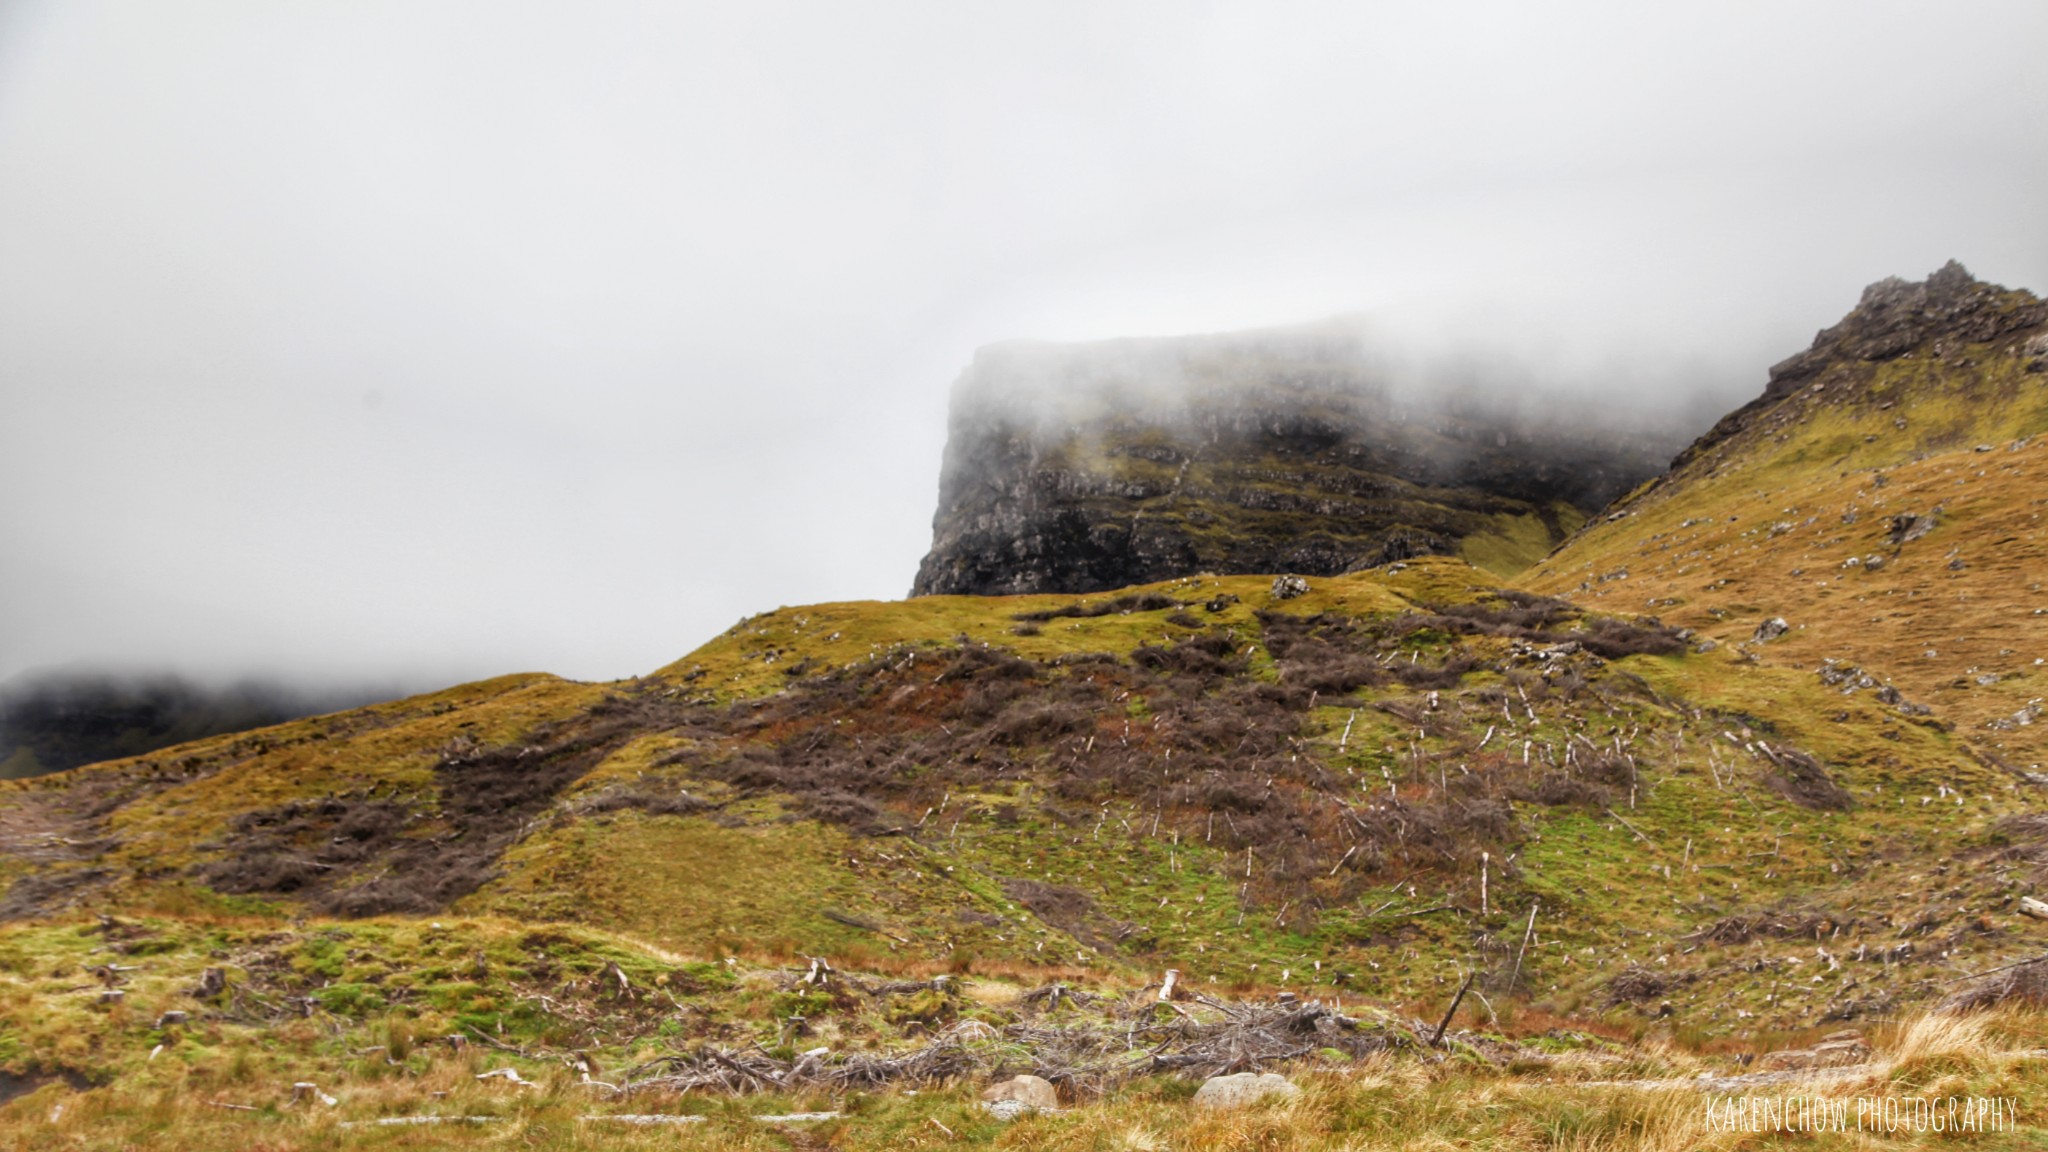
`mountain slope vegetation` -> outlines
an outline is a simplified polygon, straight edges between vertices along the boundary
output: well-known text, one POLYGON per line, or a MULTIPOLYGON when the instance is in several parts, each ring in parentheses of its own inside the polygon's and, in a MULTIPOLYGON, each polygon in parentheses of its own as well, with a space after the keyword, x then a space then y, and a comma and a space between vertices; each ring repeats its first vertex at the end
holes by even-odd
MULTIPOLYGON (((1220 1006, 1285 995, 1385 1021, 1409 1048, 1470 976, 1464 1024, 1500 1038, 1657 1039, 1665 1053, 1753 1053, 1848 1026, 1878 1030, 2044 948, 2048 924, 2025 913, 2048 868, 2038 707, 2048 648, 2040 526, 2048 417, 2043 305, 1947 268, 1920 286, 1889 281, 1678 462, 1515 580, 1439 555, 1307 582, 1203 573, 1090 595, 948 596, 784 608, 749 619, 653 676, 604 685, 519 675, 6 785, 0 796, 0 937, 8 1027, 26 1036, 95 963, 121 985, 127 923, 191 966, 210 949, 225 980, 271 1006, 206 999, 183 1007, 222 1034, 232 1010, 280 1021, 301 1001, 344 1033, 451 1028, 531 1062, 680 1060, 714 1041, 798 1058, 792 1027, 883 1050, 975 1017, 948 997, 1156 986, 1165 972, 1220 1006), (925 1016, 820 992, 826 968, 931 992, 925 1016)), ((148 1077, 149 1020, 100 1016, 78 1025, 91 1044, 0 1047, 0 1072, 38 1089, 148 1077)), ((986 1019, 1018 1046, 1011 1070, 1050 1066, 1041 1021, 1019 1010, 986 1019)), ((151 1013, 183 1001, 177 988, 148 983, 151 1013)), ((180 1049, 210 1070, 221 1049, 180 1049)), ((322 1069, 357 1077, 334 1050, 322 1069)))

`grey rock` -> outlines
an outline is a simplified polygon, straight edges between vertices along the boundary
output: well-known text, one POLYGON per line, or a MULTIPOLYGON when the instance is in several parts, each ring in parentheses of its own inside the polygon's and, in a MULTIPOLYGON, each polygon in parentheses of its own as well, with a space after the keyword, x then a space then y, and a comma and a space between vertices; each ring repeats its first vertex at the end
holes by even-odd
POLYGON ((1757 627, 1752 638, 1752 642, 1766 642, 1777 638, 1790 631, 1790 624, 1782 617, 1772 617, 1761 622, 1757 627))
POLYGON ((1306 594, 1311 590, 1308 582, 1300 576, 1284 575, 1274 579, 1271 590, 1272 597, 1277 600, 1289 600, 1306 594))
POLYGON ((981 1106, 999 1119, 1010 1120, 1029 1112, 1049 1112, 1058 1110, 1058 1099, 1056 1090, 1050 1082, 1036 1075, 1022 1074, 992 1085, 981 1093, 981 1106))
POLYGON ((1937 524, 1940 508, 1926 514, 1901 513, 1890 518, 1889 541, 1895 546, 1914 541, 1926 536, 1937 524))
POLYGON ((1195 1107, 1213 1109, 1232 1109, 1245 1107, 1270 1098, 1288 1099, 1300 1095, 1300 1089, 1286 1078, 1277 1074, 1247 1072, 1210 1078, 1201 1085, 1192 1100, 1195 1107))

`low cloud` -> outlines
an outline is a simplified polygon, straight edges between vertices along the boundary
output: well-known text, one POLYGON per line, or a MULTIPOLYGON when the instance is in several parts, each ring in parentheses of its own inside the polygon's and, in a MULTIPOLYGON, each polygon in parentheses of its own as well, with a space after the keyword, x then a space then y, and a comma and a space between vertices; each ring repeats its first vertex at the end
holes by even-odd
POLYGON ((1701 423, 1761 390, 1767 365, 1800 348, 1881 276, 1920 277, 1954 256, 1991 281, 2048 287, 2043 7, 2017 1, 1942 7, 1842 4, 1721 6, 1708 15, 1627 4, 1404 10, 1343 5, 776 5, 587 9, 535 4, 124 7, 29 2, 0 15, 0 646, 0 676, 76 661, 431 683, 532 668, 597 679, 649 672, 749 613, 784 603, 897 595, 928 543, 951 382, 983 344, 1230 331, 1360 313, 1398 333, 1419 374, 1461 373, 1477 387, 1556 387, 1701 423))

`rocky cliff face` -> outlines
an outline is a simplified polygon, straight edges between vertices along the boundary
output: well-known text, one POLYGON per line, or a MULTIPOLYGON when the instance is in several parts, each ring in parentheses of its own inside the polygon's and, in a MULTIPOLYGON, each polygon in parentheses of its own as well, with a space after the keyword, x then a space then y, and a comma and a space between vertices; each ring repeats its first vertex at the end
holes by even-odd
POLYGON ((1245 334, 1076 345, 1017 343, 985 348, 955 387, 932 546, 918 573, 912 595, 1099 591, 1199 572, 1333 574, 1427 554, 1457 554, 1506 576, 1532 563, 1607 503, 1657 473, 1682 440, 1488 392, 1483 381, 1456 388, 1414 382, 1372 352, 1357 330, 1334 324, 1245 334))

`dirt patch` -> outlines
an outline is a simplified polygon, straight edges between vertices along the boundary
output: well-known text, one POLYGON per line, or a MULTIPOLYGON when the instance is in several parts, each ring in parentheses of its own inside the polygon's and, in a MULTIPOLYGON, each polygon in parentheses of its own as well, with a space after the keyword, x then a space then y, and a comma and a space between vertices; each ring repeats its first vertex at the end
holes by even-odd
POLYGON ((1515 798, 1554 807, 1578 806, 1598 811, 1606 809, 1612 803, 1612 795, 1607 789, 1592 781, 1558 772, 1546 772, 1531 785, 1519 787, 1513 793, 1515 798))
POLYGON ((1672 655, 1686 649, 1682 632, 1650 619, 1631 621, 1608 617, 1587 617, 1571 604, 1523 593, 1506 592, 1472 605, 1442 606, 1431 612, 1405 614, 1377 627, 1384 635, 1402 640, 1426 632, 1503 637, 1547 645, 1575 644, 1604 659, 1616 659, 1635 654, 1672 655), (1559 624, 1576 623, 1570 630, 1558 630, 1559 624))
POLYGON ((2037 878, 2048 868, 2048 813, 2026 813, 2001 819, 1993 826, 1991 841, 1994 847, 1987 853, 1992 859, 2013 861, 2032 865, 2037 878))
POLYGON ((1235 636, 1227 633, 1184 639, 1170 646, 1142 645, 1131 653, 1131 661, 1140 667, 1169 674, 1200 678, 1233 677, 1244 673, 1248 659, 1237 650, 1235 636))
POLYGON ((1405 643, 1423 629, 1403 626, 1391 630, 1328 614, 1304 617, 1275 612, 1261 612, 1266 642, 1277 662, 1282 685, 1319 696, 1338 696, 1365 688, 1397 683, 1419 690, 1439 690, 1457 687, 1465 674, 1483 666, 1485 662, 1463 647, 1424 658, 1424 653, 1405 643))
POLYGON ((666 786, 651 780, 641 780, 629 785, 614 785, 591 794, 575 803, 572 810, 577 815, 590 815, 631 809, 654 815, 691 815, 715 809, 722 806, 691 795, 679 786, 666 786))

